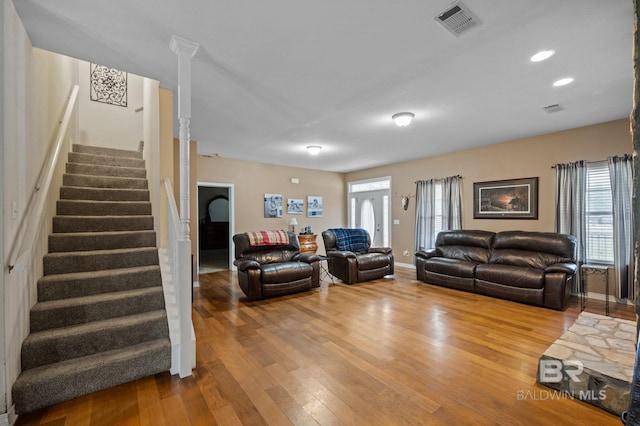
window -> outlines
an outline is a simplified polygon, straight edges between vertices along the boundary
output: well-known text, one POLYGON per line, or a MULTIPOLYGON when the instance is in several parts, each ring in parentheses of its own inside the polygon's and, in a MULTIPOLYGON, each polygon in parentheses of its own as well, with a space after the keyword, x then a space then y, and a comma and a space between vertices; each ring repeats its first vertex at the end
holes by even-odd
POLYGON ((591 163, 587 167, 586 212, 586 261, 589 263, 602 263, 613 264, 614 260, 613 249, 613 227, 612 194, 608 166, 606 162, 591 163))
POLYGON ((438 233, 444 230, 443 227, 443 200, 442 195, 443 189, 442 180, 435 183, 434 193, 435 191, 434 208, 434 234, 436 237, 438 233))
POLYGON ((353 193, 360 192, 372 191, 377 190, 390 189, 391 185, 390 178, 382 178, 363 181, 353 182, 349 182, 349 192, 353 193))

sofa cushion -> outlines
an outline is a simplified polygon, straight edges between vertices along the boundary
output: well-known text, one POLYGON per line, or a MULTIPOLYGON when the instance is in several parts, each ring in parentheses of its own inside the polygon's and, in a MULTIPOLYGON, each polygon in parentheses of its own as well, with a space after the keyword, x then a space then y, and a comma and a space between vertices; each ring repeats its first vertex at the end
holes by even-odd
POLYGON ((496 234, 493 243, 493 250, 489 263, 496 263, 513 264, 521 266, 529 266, 541 269, 556 263, 575 263, 576 253, 576 240, 575 236, 555 233, 516 231, 504 231, 496 234))
POLYGON ((545 275, 544 271, 539 269, 528 267, 499 264, 479 264, 475 270, 475 275, 476 279, 510 286, 522 288, 541 289, 544 285, 545 275))
POLYGON ((438 248, 443 257, 453 259, 455 259, 477 263, 488 263, 490 253, 488 249, 478 247, 464 246, 442 246, 438 248))
POLYGON ((554 264, 566 262, 566 258, 555 254, 525 250, 507 249, 494 249, 489 259, 489 263, 493 263, 533 268, 543 270, 549 266, 554 264))
POLYGON ((309 277, 313 274, 313 267, 309 264, 302 262, 283 262, 281 263, 274 263, 266 264, 261 266, 262 274, 262 282, 266 284, 269 283, 284 283, 302 279, 309 277))
POLYGON ((475 230, 459 230, 455 231, 444 231, 439 233, 436 239, 436 247, 442 256, 452 258, 480 263, 487 263, 489 258, 490 251, 495 234, 489 231, 475 230))
POLYGON ((378 253, 365 253, 356 255, 357 264, 359 270, 369 270, 379 268, 386 267, 390 265, 389 256, 384 254, 378 253))
POLYGON ((473 278, 475 269, 478 264, 477 262, 472 262, 463 260, 447 258, 435 257, 424 261, 424 268, 428 271, 440 274, 449 275, 456 277, 473 278))

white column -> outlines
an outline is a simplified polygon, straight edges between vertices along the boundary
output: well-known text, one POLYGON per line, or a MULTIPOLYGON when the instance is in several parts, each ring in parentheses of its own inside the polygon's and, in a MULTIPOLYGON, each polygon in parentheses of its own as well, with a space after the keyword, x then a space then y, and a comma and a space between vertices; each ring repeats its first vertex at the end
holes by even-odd
POLYGON ((189 155, 191 107, 191 59, 195 54, 199 45, 193 42, 174 36, 171 40, 170 47, 178 56, 178 105, 180 152, 180 238, 178 244, 178 260, 175 273, 174 282, 176 286, 180 333, 179 344, 179 374, 181 378, 191 375, 192 368, 195 367, 195 335, 193 331, 191 312, 192 285, 191 270, 191 243, 189 237, 189 225, 190 217, 189 202, 190 198, 189 183, 190 179, 189 175, 190 163, 189 155))
POLYGON ((190 192, 189 182, 190 168, 190 161, 189 154, 191 110, 191 60, 200 46, 196 43, 173 35, 170 44, 171 50, 178 55, 178 109, 179 125, 180 155, 180 202, 179 206, 180 214, 181 232, 183 237, 189 239, 190 210, 189 208, 190 192))

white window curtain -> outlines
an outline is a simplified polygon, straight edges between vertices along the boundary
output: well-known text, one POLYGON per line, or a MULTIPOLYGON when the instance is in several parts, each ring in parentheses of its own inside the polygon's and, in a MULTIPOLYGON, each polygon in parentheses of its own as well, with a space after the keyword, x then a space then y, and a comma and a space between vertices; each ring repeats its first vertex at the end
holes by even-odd
POLYGON ((452 176, 444 178, 442 182, 443 188, 443 230, 457 230, 462 228, 462 208, 461 185, 461 176, 452 176))
POLYGON ((416 211, 415 234, 415 251, 428 249, 434 247, 435 239, 435 187, 437 183, 436 179, 422 180, 416 181, 416 211))
MULTIPOLYGON (((556 205, 555 231, 559 233, 570 234, 575 236, 577 240, 577 248, 576 259, 579 266, 585 261, 586 255, 586 246, 585 242, 586 232, 585 216, 586 212, 585 204, 586 186, 586 162, 582 160, 573 163, 559 164, 555 164, 556 192, 555 190, 556 205)), ((582 291, 579 275, 577 273, 577 288, 572 290, 582 291)))
POLYGON ((436 185, 442 185, 442 230, 454 230, 462 228, 461 176, 454 176, 441 179, 433 179, 416 181, 416 212, 415 235, 415 251, 434 248, 437 235, 436 224, 436 185))
POLYGON ((633 161, 629 155, 621 157, 616 156, 607 158, 612 191, 613 217, 613 230, 615 285, 615 296, 619 298, 629 298, 633 300, 635 296, 634 279, 634 237, 632 202, 633 178, 632 179, 633 161))

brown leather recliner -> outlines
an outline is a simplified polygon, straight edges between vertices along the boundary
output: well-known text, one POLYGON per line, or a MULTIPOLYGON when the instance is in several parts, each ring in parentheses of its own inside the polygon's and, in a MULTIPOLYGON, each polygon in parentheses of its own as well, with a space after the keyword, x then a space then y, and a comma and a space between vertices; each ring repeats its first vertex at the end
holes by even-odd
POLYGON ((329 272, 334 276, 349 284, 361 282, 380 278, 394 273, 394 256, 390 247, 370 247, 370 239, 368 233, 362 229, 336 228, 323 231, 322 235, 328 260, 329 272), (355 248, 349 247, 339 247, 336 232, 359 232, 366 235, 366 243, 355 248))
POLYGON ((234 235, 233 240, 235 244, 235 259, 234 264, 237 268, 239 285, 250 301, 279 296, 309 290, 320 285, 319 271, 320 267, 318 254, 301 254, 296 234, 292 232, 287 232, 289 240, 287 244, 273 245, 251 245, 248 235, 244 233, 234 235))

